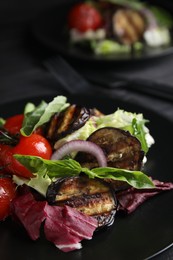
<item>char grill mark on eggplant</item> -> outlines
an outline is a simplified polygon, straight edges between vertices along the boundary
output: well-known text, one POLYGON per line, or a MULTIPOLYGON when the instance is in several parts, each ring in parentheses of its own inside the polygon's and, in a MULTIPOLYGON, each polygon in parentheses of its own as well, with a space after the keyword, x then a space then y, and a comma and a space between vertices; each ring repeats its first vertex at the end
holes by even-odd
MULTIPOLYGON (((131 170, 140 170, 142 166, 142 161, 145 153, 141 149, 141 145, 139 140, 128 132, 123 130, 111 127, 105 127, 95 131, 93 134, 91 134, 87 140, 92 142, 96 144, 102 148, 106 156, 107 160, 107 165, 110 167, 121 168, 131 170)), ((93 168, 98 166, 97 162, 94 157, 90 154, 82 153, 84 152, 79 152, 75 159, 84 167, 93 168)))
POLYGON ((47 131, 47 138, 53 142, 53 143, 61 138, 65 137, 66 135, 70 134, 84 125, 90 117, 90 110, 84 107, 82 107, 75 105, 71 105, 65 110, 60 113, 55 114, 52 118, 48 126, 47 131))
POLYGON ((90 109, 91 116, 94 116, 99 117, 104 115, 101 111, 96 108, 91 108, 93 109, 90 109))
POLYGON ((118 38, 121 43, 130 45, 136 42, 141 39, 146 28, 146 23, 144 18, 142 14, 139 12, 135 10, 123 8, 121 8, 117 10, 113 16, 112 20, 113 24, 113 32, 118 38))
POLYGON ((113 223, 116 212, 117 207, 117 203, 114 190, 112 189, 110 185, 102 180, 96 179, 91 179, 86 176, 81 175, 81 176, 72 177, 68 178, 63 178, 51 184, 48 189, 47 194, 47 199, 50 204, 60 205, 58 206, 66 205, 70 206, 82 212, 87 215, 95 217, 98 221, 98 226, 101 227, 109 225, 113 223))

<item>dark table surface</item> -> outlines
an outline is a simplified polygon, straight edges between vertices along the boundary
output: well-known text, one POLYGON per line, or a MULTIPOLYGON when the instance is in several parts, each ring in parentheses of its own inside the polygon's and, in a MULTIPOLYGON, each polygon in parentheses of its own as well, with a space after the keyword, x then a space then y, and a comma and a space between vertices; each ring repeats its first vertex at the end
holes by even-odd
MULTIPOLYGON (((62 2, 70 2, 63 0, 52 0, 50 1, 32 0, 25 2, 20 0, 16 1, 8 0, 2 0, 0 3, 0 93, 0 103, 2 103, 35 95, 38 96, 41 92, 43 96, 47 94, 56 95, 60 86, 50 72, 43 67, 40 58, 40 53, 44 52, 44 55, 49 56, 49 52, 43 51, 42 47, 37 48, 33 46, 34 42, 28 35, 28 26, 37 18, 38 14, 50 7, 58 6, 62 2)), ((92 95, 99 93, 105 96, 113 96, 121 98, 124 102, 129 101, 141 104, 160 114, 172 122, 173 122, 173 92, 165 97, 164 94, 160 94, 143 92, 137 90, 123 85, 117 79, 117 74, 114 74, 115 69, 121 75, 122 70, 127 75, 132 75, 140 80, 147 77, 149 84, 152 78, 152 84, 159 84, 173 89, 173 54, 157 60, 150 61, 149 63, 144 63, 133 66, 130 70, 126 67, 114 65, 114 69, 104 67, 88 66, 85 64, 68 60, 72 67, 82 74, 86 80, 90 80, 92 95), (113 79, 104 87, 104 82, 99 82, 100 76, 105 73, 105 77, 113 79)), ((173 248, 169 249, 153 259, 162 260, 160 259, 168 260, 173 259, 173 248)), ((82 88, 81 92, 85 92, 82 88)))

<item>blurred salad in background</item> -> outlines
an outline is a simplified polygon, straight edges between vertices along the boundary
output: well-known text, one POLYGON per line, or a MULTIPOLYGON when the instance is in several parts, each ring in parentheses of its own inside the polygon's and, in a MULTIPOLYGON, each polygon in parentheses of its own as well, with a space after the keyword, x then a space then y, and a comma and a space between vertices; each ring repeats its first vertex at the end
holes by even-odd
POLYGON ((166 10, 160 7, 151 5, 137 0, 96 0, 94 1, 83 1, 72 6, 68 14, 68 26, 70 37, 70 42, 76 45, 87 48, 89 47, 95 54, 127 53, 132 50, 139 51, 146 47, 155 48, 169 45, 171 41, 171 34, 170 32, 173 26, 173 19, 170 13, 166 10))

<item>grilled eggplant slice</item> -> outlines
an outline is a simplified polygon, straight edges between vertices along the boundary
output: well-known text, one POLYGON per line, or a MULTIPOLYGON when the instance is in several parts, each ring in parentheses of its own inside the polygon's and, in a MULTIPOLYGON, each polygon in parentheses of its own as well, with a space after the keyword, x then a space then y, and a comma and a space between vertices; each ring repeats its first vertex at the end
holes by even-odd
MULTIPOLYGON (((117 128, 110 127, 106 127, 97 130, 89 136, 87 140, 92 142, 96 144, 102 148, 106 156, 107 160, 107 165, 110 167, 121 168, 131 170, 140 170, 142 165, 142 161, 144 156, 144 152, 142 151, 140 142, 137 138, 133 136, 127 131, 122 130, 117 128)), ((95 158, 91 154, 87 154, 80 151, 75 158, 82 166, 90 168, 98 167, 98 164, 95 158)))
MULTIPOLYGON (((138 139, 133 136, 128 132, 120 129, 110 127, 106 127, 97 130, 92 134, 90 136, 87 140, 95 143, 102 148, 104 152, 107 159, 107 164, 109 167, 120 168, 131 170, 140 170, 142 166, 143 156, 144 158, 144 153, 141 149, 141 145, 138 139)), ((75 158, 83 167, 92 168, 98 167, 98 164, 94 156, 90 154, 79 152, 75 158)), ((123 190, 129 187, 127 183, 110 179, 105 179, 105 181, 110 183, 116 191, 123 190)))
POLYGON ((111 225, 113 223, 117 208, 117 202, 114 191, 109 184, 102 180, 96 179, 91 179, 86 176, 82 175, 80 176, 64 178, 59 179, 48 187, 47 194, 47 201, 51 204, 60 205, 58 206, 67 205, 73 207, 87 215, 95 217, 98 221, 98 227, 102 227, 111 225))
POLYGON ((146 28, 146 23, 144 18, 142 15, 142 14, 135 10, 129 9, 118 9, 113 16, 113 30, 114 34, 118 37, 119 41, 124 44, 130 45, 140 40, 141 39, 146 28))
POLYGON ((60 113, 55 114, 52 118, 47 128, 47 138, 53 143, 78 129, 84 125, 90 117, 90 110, 84 107, 82 107, 75 105, 71 105, 65 110, 60 113))

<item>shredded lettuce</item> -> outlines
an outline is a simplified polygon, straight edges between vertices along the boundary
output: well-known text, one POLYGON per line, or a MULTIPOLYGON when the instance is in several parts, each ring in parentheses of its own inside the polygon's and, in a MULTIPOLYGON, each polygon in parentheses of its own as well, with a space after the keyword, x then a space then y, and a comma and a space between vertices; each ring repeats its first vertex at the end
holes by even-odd
POLYGON ((29 108, 25 108, 25 116, 22 128, 21 129, 21 134, 25 136, 27 136, 31 135, 34 130, 38 127, 45 124, 45 123, 49 121, 52 115, 58 112, 60 112, 62 111, 69 106, 69 103, 65 102, 67 101, 67 98, 63 96, 57 96, 49 103, 48 104, 44 101, 43 101, 36 107, 31 107, 31 103, 29 108), (29 111, 29 112, 26 111, 30 110, 29 111))

